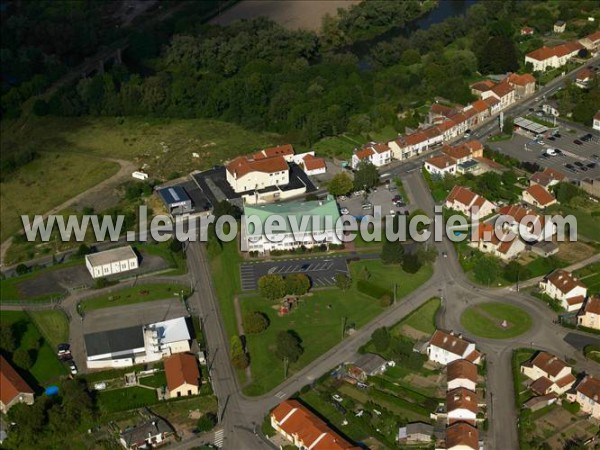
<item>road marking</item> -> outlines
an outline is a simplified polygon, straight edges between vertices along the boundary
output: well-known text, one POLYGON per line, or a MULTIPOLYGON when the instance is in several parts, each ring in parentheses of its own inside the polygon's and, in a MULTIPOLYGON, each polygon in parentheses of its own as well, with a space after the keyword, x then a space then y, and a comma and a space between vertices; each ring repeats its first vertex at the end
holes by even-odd
POLYGON ((217 447, 221 448, 223 444, 224 438, 224 430, 223 429, 216 431, 214 434, 214 445, 217 447))
POLYGON ((276 393, 275 396, 276 397, 280 399, 282 399, 286 397, 287 395, 284 391, 280 391, 276 393))

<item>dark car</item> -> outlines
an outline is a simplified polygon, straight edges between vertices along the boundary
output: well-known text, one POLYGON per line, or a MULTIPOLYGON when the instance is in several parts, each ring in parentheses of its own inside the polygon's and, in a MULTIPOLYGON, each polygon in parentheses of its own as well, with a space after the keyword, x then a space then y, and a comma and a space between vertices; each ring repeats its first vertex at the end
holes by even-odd
POLYGON ((587 164, 587 167, 591 169, 595 168, 597 165, 596 163, 592 162, 591 162, 587 164))
POLYGON ((593 135, 589 133, 585 135, 581 137, 580 136, 580 140, 585 141, 583 142, 587 142, 593 139, 593 135))
POLYGON ((562 151, 560 149, 556 148, 555 147, 554 151, 556 155, 562 155, 562 151))
POLYGON ((70 352, 70 345, 67 343, 62 343, 57 346, 57 353, 59 354, 63 353, 70 352))
POLYGON ((392 200, 393 202, 402 201, 403 199, 401 195, 398 194, 394 196, 392 200))
POLYGON ((549 136, 547 139, 551 141, 555 141, 557 139, 553 136, 549 136))
POLYGON ((575 170, 575 167, 571 164, 565 164, 565 167, 570 170, 575 170))
POLYGON ((574 162, 575 165, 579 167, 583 167, 585 165, 582 162, 578 161, 574 162))
POLYGON ((562 137, 560 133, 556 132, 555 134, 554 132, 554 136, 557 138, 561 138, 562 137))
POLYGON ((583 144, 582 141, 578 140, 580 139, 576 139, 572 142, 575 143, 577 145, 581 145, 583 144))

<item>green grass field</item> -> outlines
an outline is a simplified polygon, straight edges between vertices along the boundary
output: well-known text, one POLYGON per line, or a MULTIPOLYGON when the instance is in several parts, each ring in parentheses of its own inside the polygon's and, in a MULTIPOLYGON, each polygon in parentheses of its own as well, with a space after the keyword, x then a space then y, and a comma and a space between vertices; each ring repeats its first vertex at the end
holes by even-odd
MULTIPOLYGON (((7 177, 3 183, 0 192, 0 237, 2 241, 22 229, 21 214, 33 215, 44 213, 115 174, 118 170, 118 164, 80 154, 51 153, 43 152, 38 158, 7 177)), ((40 146, 40 150, 45 148, 40 146)))
POLYGON ((435 321, 435 316, 441 305, 441 300, 438 298, 432 298, 400 322, 395 328, 399 327, 400 329, 404 324, 422 332, 432 334, 436 330, 435 321))
MULTIPOLYGON (((243 313, 261 311, 269 317, 270 325, 266 332, 256 335, 247 335, 247 344, 251 359, 252 383, 243 391, 248 395, 261 395, 272 389, 284 380, 283 365, 274 354, 277 334, 281 331, 293 330, 301 337, 304 353, 296 363, 290 365, 288 377, 309 363, 341 341, 343 323, 360 328, 385 310, 378 301, 358 292, 354 285, 349 291, 343 292, 336 288, 314 291, 312 296, 305 298, 300 305, 287 316, 279 317, 273 303, 258 296, 239 298, 243 313)), ((418 273, 411 275, 404 273, 399 267, 385 266, 379 261, 361 261, 351 263, 351 270, 353 274, 362 267, 367 267, 371 275, 369 281, 386 287, 390 281, 398 284, 398 300, 428 280, 432 273, 430 267, 423 267, 418 273)))
POLYGON ((507 304, 494 302, 471 306, 463 314, 461 318, 461 324, 470 332, 477 336, 489 338, 500 339, 511 338, 525 333, 532 326, 532 320, 528 313, 517 307, 507 304), (501 324, 503 320, 507 321, 509 326, 506 328, 502 328, 501 324))
POLYGON ((41 333, 50 345, 55 348, 61 343, 68 342, 69 338, 69 325, 68 318, 62 310, 57 309, 55 310, 47 310, 31 311, 29 314, 34 321, 41 333))
POLYGON ((30 351, 30 353, 35 355, 33 365, 29 371, 33 380, 27 380, 34 382, 43 387, 54 381, 59 377, 67 373, 66 366, 59 361, 54 350, 44 338, 30 317, 26 312, 16 311, 3 311, 0 315, 0 321, 11 326, 16 339, 17 348, 23 348, 30 351))
POLYGON ((594 263, 576 271, 575 270, 575 275, 580 278, 582 282, 586 285, 590 294, 600 293, 600 263, 594 263))
POLYGON ((89 311, 97 309, 105 308, 166 299, 179 299, 182 291, 184 296, 189 295, 189 289, 177 284, 142 284, 137 286, 122 289, 103 296, 82 300, 81 307, 83 311, 89 311))
POLYGON ((155 390, 136 386, 132 387, 98 392, 97 401, 101 412, 106 413, 125 411, 158 403, 158 398, 155 390))
POLYGON ((600 212, 600 206, 599 206, 590 202, 585 204, 585 206, 573 207, 562 205, 555 205, 549 208, 548 214, 555 214, 560 213, 563 215, 574 215, 577 220, 577 234, 591 241, 600 242, 600 216, 592 216, 592 212, 600 212))
POLYGON ((166 386, 166 375, 164 371, 161 371, 156 373, 151 376, 145 377, 139 379, 139 383, 146 386, 157 388, 164 386, 166 386))

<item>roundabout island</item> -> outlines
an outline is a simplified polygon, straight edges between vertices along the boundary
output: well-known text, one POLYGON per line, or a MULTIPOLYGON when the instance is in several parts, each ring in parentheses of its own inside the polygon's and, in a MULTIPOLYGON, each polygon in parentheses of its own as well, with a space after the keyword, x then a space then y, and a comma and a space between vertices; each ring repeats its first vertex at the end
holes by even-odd
POLYGON ((471 306, 464 311, 461 316, 460 321, 463 328, 476 336, 485 338, 496 339, 504 339, 513 338, 523 334, 531 328, 532 324, 532 318, 526 311, 519 307, 501 302, 487 302, 471 306))

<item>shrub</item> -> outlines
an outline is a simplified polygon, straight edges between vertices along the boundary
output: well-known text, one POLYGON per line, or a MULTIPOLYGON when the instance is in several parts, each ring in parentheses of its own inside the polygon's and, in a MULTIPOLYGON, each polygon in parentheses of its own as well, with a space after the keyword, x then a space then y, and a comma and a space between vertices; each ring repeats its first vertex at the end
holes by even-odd
POLYGON ((269 324, 269 320, 263 313, 259 312, 251 312, 253 313, 246 314, 243 319, 243 327, 245 332, 249 334, 256 334, 260 333, 268 328, 269 324))
POLYGON ((214 413, 208 412, 198 419, 196 426, 197 432, 205 432, 209 431, 214 428, 217 423, 217 418, 214 413))

